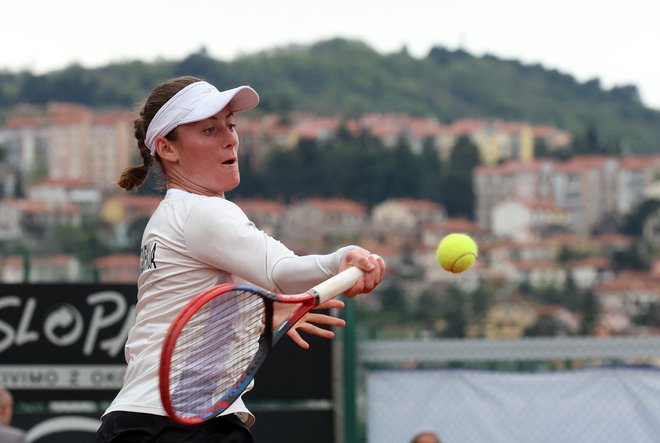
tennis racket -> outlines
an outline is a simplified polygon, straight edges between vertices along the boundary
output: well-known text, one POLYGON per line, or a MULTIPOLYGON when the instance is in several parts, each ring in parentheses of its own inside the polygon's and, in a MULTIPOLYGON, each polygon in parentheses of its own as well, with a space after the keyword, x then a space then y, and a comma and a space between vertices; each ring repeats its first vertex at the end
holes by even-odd
POLYGON ((219 284, 199 294, 182 309, 169 327, 162 349, 159 374, 160 395, 166 413, 175 422, 188 425, 204 422, 221 414, 241 395, 251 382, 272 348, 303 316, 315 307, 343 293, 352 287, 363 274, 359 268, 351 267, 301 294, 293 295, 277 294, 247 285, 219 284), (273 322, 274 302, 302 304, 288 318, 274 328, 273 322))

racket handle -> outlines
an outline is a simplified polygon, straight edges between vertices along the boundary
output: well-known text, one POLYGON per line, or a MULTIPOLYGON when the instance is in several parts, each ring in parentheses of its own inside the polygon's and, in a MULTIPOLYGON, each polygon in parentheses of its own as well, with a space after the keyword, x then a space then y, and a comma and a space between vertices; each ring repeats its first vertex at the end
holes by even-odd
POLYGON ((362 270, 356 267, 349 267, 347 269, 323 282, 315 286, 311 291, 316 291, 319 295, 319 305, 343 293, 352 287, 364 273, 362 270))

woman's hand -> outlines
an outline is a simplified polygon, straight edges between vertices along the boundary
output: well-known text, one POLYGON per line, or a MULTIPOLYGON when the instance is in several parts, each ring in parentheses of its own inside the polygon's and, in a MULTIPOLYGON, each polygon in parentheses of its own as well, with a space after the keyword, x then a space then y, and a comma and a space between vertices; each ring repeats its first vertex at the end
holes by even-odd
MULTIPOLYGON (((381 282, 385 274, 386 267, 383 259, 375 254, 370 254, 362 248, 354 248, 345 254, 340 265, 340 272, 352 266, 359 267, 365 274, 344 294, 350 298, 354 297, 359 294, 369 293, 381 282)), ((332 299, 320 305, 301 318, 286 334, 299 346, 304 349, 308 349, 310 344, 300 335, 299 331, 325 338, 331 339, 335 335, 333 331, 319 326, 344 327, 346 322, 341 318, 326 314, 322 314, 314 311, 336 308, 340 309, 344 307, 342 300, 332 299)), ((276 327, 300 306, 299 304, 285 304, 276 302, 274 308, 274 327, 276 327)))
MULTIPOLYGON (((301 318, 286 334, 299 346, 304 349, 308 349, 311 345, 300 335, 299 331, 325 338, 330 339, 335 335, 333 331, 317 326, 320 325, 333 327, 345 327, 345 321, 341 318, 326 314, 322 314, 314 311, 335 308, 340 309, 344 307, 344 303, 340 300, 334 299, 326 302, 318 306, 301 318)), ((274 326, 275 328, 300 306, 300 304, 276 303, 274 305, 274 326)))
POLYGON ((364 272, 364 276, 360 278, 352 288, 345 292, 346 296, 352 298, 359 294, 365 294, 371 292, 382 280, 385 274, 386 268, 384 260, 379 256, 375 254, 370 254, 362 248, 354 248, 345 255, 340 266, 340 272, 351 266, 357 267, 364 272))

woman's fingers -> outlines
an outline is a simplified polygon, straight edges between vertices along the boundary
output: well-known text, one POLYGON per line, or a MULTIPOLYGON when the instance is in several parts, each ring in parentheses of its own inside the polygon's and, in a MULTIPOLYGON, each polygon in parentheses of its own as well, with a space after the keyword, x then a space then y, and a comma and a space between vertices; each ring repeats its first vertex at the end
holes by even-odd
MULTIPOLYGON (((310 346, 308 342, 302 338, 299 331, 313 335, 328 339, 332 339, 335 335, 333 331, 328 329, 323 328, 317 325, 336 327, 345 327, 346 321, 341 318, 326 314, 311 312, 306 315, 292 328, 286 334, 300 347, 307 350, 310 346)), ((340 308, 344 307, 344 303, 339 300, 331 300, 320 305, 316 309, 321 309, 340 308)))
POLYGON ((346 323, 343 319, 329 315, 322 314, 316 313, 310 313, 304 318, 304 323, 313 324, 319 324, 329 326, 344 327, 346 323))
POLYGON ((297 331, 296 328, 291 328, 287 333, 288 336, 300 347, 304 349, 309 349, 310 346, 309 343, 304 340, 297 331))

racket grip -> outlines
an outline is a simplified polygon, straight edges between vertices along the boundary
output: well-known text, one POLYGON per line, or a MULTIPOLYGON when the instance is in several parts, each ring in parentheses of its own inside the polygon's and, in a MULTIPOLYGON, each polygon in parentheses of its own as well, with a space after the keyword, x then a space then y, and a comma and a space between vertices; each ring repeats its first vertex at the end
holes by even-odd
POLYGON ((349 267, 347 269, 323 282, 315 286, 311 291, 316 291, 319 295, 319 305, 343 293, 352 287, 364 273, 362 270, 356 267, 349 267))

